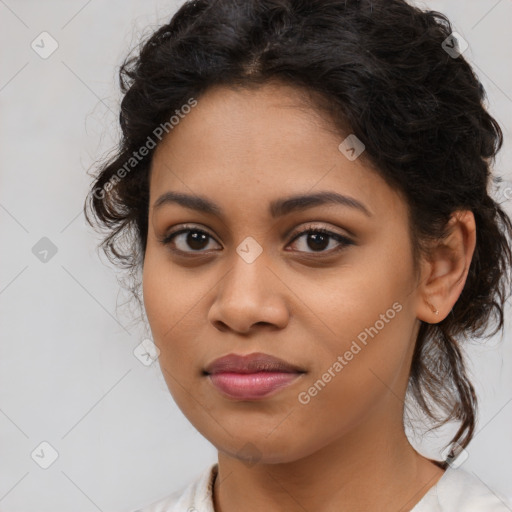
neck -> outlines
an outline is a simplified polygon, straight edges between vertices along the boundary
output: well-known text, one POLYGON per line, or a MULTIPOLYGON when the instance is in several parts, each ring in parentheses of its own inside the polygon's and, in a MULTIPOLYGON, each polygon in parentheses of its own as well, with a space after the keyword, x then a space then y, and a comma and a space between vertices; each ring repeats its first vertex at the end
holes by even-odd
POLYGON ((381 421, 383 415, 376 415, 373 420, 369 420, 310 454, 289 462, 265 463, 264 459, 252 465, 219 451, 218 473, 214 487, 214 503, 216 512, 257 511, 275 512, 285 510, 292 512, 302 512, 307 509, 322 512, 338 510, 393 512, 409 512, 429 489, 437 482, 444 472, 437 464, 416 452, 407 439, 401 423, 397 425, 386 424, 381 421))

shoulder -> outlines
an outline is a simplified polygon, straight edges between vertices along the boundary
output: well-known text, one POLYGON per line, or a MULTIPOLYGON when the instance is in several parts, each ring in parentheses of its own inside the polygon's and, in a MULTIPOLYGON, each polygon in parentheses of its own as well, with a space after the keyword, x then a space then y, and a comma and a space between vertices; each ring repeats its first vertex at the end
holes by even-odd
POLYGON ((218 464, 216 463, 211 465, 200 474, 191 482, 164 498, 152 503, 146 507, 140 508, 132 512, 188 512, 192 511, 199 512, 214 512, 212 496, 212 489, 214 480, 218 470, 218 464))
POLYGON ((468 512, 512 512, 512 505, 502 493, 494 490, 473 473, 460 468, 449 467, 434 487, 429 490, 410 512, 442 512, 447 511, 468 512))

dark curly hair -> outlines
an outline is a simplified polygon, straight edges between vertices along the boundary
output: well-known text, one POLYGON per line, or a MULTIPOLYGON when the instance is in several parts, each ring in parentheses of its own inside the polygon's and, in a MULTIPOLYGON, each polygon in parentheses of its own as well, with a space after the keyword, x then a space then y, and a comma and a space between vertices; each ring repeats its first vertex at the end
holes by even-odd
MULTIPOLYGON (((408 202, 411 234, 416 268, 420 255, 428 256, 429 242, 445 237, 448 218, 458 209, 468 209, 474 213, 477 234, 476 247, 463 290, 448 317, 436 324, 421 322, 411 366, 408 391, 437 427, 455 419, 461 425, 451 441, 464 448, 470 441, 475 430, 477 398, 466 372, 460 344, 466 335, 482 337, 493 321, 497 325, 490 337, 503 328, 503 312, 510 290, 512 221, 491 196, 491 187, 501 179, 491 176, 490 167, 503 143, 502 130, 484 106, 485 91, 464 56, 446 52, 446 45, 458 49, 449 19, 437 11, 424 11, 401 0, 194 0, 184 3, 170 20, 139 44, 138 55, 125 57, 119 74, 122 99, 120 117, 122 136, 116 154, 100 166, 83 207, 88 223, 108 231, 100 246, 110 261, 133 272, 143 267, 148 225, 149 174, 155 143, 155 128, 169 122, 169 117, 213 86, 254 87, 275 80, 311 93, 311 106, 325 113, 340 133, 354 133, 367 147, 362 156, 408 202), (133 161, 138 152, 146 155, 133 161)), ((131 287, 136 298, 141 282, 131 287)))

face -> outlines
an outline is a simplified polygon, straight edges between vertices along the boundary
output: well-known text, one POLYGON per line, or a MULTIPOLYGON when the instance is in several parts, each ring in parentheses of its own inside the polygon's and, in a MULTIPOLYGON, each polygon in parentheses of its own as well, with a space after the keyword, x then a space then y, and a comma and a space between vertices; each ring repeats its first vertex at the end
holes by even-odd
POLYGON ((299 90, 283 85, 266 85, 254 90, 217 87, 209 90, 164 138, 154 153, 151 172, 148 236, 143 272, 144 303, 163 374, 174 400, 192 424, 221 452, 240 458, 247 457, 248 442, 262 462, 286 462, 304 457, 347 435, 355 433, 370 416, 377 422, 401 422, 401 402, 389 394, 404 395, 417 328, 415 309, 417 300, 406 202, 360 157, 350 161, 338 147, 348 134, 338 136, 328 120, 303 101, 299 90), (203 372, 217 358, 231 354, 247 355, 258 352, 279 358, 303 371, 260 398, 232 397, 212 384, 212 378, 203 372), (209 212, 163 196, 170 192, 200 197, 217 206, 209 212), (288 198, 325 192, 351 198, 338 201, 307 201, 281 202, 288 198))

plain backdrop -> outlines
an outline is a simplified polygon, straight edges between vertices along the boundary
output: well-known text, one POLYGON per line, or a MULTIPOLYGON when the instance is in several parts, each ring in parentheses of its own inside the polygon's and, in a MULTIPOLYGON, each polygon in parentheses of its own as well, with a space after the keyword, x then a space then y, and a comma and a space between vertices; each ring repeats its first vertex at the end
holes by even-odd
MULTIPOLYGON (((90 180, 86 171, 113 146, 119 133, 118 120, 119 93, 117 75, 119 63, 142 36, 170 18, 182 2, 151 0, 76 0, 70 1, 0 0, 0 228, 1 252, 0 275, 0 512, 131 511, 162 497, 192 480, 216 459, 216 450, 186 420, 171 398, 157 364, 146 366, 132 352, 148 334, 120 305, 127 297, 119 293, 118 272, 99 258, 96 248, 99 238, 85 223, 81 208, 90 180), (40 53, 52 50, 52 44, 59 47, 45 59, 40 53)), ((510 309, 508 304, 506 333, 469 348, 471 374, 480 399, 480 416, 476 434, 463 465, 491 487, 512 497, 512 355, 510 309)), ((489 109, 504 129, 505 143, 494 170, 511 184, 512 140, 512 33, 509 28, 512 11, 511 0, 431 0, 419 5, 446 13, 470 47, 463 54, 473 64, 488 93, 489 109)), ((424 453, 436 457, 440 436, 411 434, 411 441, 424 453)), ((511 201, 502 198, 509 213, 511 201)))

